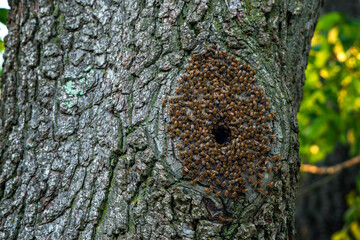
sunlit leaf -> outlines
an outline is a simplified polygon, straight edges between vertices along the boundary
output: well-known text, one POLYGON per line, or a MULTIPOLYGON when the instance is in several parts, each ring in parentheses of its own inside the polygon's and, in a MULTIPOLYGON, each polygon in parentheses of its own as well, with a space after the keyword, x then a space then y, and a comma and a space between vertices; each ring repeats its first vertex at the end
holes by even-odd
POLYGON ((334 44, 338 41, 339 29, 340 28, 335 27, 331 29, 328 34, 328 42, 332 44, 334 44))
POLYGON ((359 225, 357 221, 353 221, 350 225, 350 230, 355 239, 356 240, 360 240, 360 229, 359 225))
POLYGON ((335 235, 334 233, 331 239, 332 240, 351 240, 351 239, 347 234, 345 231, 338 231, 340 232, 336 232, 335 235))
POLYGON ((5 50, 5 46, 3 41, 0 40, 0 52, 3 52, 5 50))

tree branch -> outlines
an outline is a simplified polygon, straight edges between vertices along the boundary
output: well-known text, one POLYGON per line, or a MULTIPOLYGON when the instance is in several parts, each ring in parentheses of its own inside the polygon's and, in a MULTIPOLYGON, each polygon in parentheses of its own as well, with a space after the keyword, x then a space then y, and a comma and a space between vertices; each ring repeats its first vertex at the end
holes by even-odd
POLYGON ((357 156, 353 158, 341 163, 335 165, 330 167, 320 167, 308 164, 303 164, 300 169, 301 172, 305 172, 313 174, 334 174, 352 166, 360 163, 360 156, 357 156))

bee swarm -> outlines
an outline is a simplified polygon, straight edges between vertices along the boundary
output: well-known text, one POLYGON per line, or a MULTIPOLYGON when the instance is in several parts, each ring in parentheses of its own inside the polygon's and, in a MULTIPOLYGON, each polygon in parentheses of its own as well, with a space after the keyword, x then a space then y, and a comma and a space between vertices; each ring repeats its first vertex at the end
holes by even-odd
POLYGON ((272 140, 276 137, 273 133, 272 122, 276 117, 274 113, 270 112, 270 103, 262 87, 255 86, 256 79, 254 70, 248 65, 243 63, 225 51, 220 51, 218 47, 214 45, 206 47, 202 53, 191 57, 185 73, 179 78, 179 86, 176 90, 176 96, 170 99, 170 122, 167 128, 168 133, 175 142, 182 162, 184 178, 189 179, 191 184, 200 183, 208 187, 204 190, 208 194, 213 193, 217 196, 221 195, 227 198, 238 199, 251 188, 256 192, 267 195, 266 188, 273 187, 273 182, 263 187, 263 177, 266 172, 277 171, 280 166, 280 154, 275 156, 270 153, 272 140))

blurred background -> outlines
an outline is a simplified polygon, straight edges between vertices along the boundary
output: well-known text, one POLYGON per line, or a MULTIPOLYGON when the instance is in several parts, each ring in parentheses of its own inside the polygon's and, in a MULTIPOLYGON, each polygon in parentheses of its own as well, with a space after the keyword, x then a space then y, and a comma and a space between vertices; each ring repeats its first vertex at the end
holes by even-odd
MULTIPOLYGON (((360 240, 360 81, 360 0, 326 0, 320 18, 313 37, 306 74, 306 80, 303 90, 303 98, 298 116, 299 128, 300 153, 302 161, 301 175, 296 206, 296 224, 298 240, 360 240)), ((0 0, 0 67, 3 63, 2 56, 4 49, 3 40, 7 33, 6 24, 6 18, 9 7, 6 0, 0 0)))
MULTIPOLYGON (((0 74, 2 71, 3 55, 4 49, 5 51, 4 42, 4 37, 7 35, 8 31, 6 27, 6 18, 9 7, 7 0, 0 0, 0 74)), ((1 90, 0 88, 0 92, 1 94, 1 90)))
POLYGON ((303 98, 298 116, 299 126, 300 155, 303 163, 296 205, 296 224, 298 240, 328 240, 360 240, 360 160, 360 125, 360 0, 326 0, 312 40, 303 93, 303 98), (335 170, 327 167, 339 166, 339 171, 328 171, 324 174, 312 174, 306 171, 303 164, 310 164, 320 167, 313 173, 324 173, 319 170, 335 170), (356 163, 350 166, 346 167, 348 162, 356 163))

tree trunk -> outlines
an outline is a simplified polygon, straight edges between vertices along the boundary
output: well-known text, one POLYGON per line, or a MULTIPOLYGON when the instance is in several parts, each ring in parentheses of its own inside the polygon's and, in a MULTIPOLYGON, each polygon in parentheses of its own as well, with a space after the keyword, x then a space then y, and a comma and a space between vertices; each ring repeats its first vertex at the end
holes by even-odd
POLYGON ((189 1, 91 0, 61 1, 39 0, 12 0, 8 20, 9 34, 6 38, 6 49, 1 88, 0 117, 0 239, 294 239, 294 204, 299 165, 296 114, 299 108, 310 42, 318 16, 321 2, 312 0, 252 1, 211 1, 207 0, 189 1), (221 195, 205 194, 205 185, 200 182, 193 184, 180 172, 186 170, 178 150, 171 147, 179 140, 170 138, 165 126, 172 124, 169 100, 175 96, 179 77, 187 73, 188 57, 203 55, 205 47, 213 45, 256 70, 256 90, 262 86, 270 103, 271 112, 275 112, 277 117, 271 121, 274 140, 270 145, 269 157, 281 154, 280 169, 264 175, 264 184, 274 185, 268 194, 257 194, 254 188, 234 199, 221 195))

